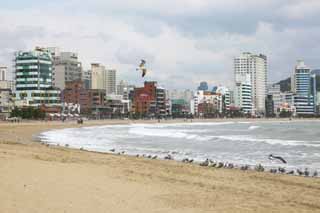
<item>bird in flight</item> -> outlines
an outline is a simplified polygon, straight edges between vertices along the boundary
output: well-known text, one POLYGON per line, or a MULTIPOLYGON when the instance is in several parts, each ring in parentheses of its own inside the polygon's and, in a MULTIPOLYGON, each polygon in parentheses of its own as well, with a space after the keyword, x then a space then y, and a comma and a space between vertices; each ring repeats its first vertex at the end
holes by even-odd
POLYGON ((142 59, 140 64, 138 68, 137 69, 137 70, 141 70, 142 72, 142 77, 144 77, 146 75, 147 71, 147 69, 145 67, 146 61, 143 59, 142 59))
POLYGON ((285 160, 280 156, 275 156, 272 154, 270 154, 268 158, 271 160, 278 160, 285 164, 287 163, 286 160, 285 160))

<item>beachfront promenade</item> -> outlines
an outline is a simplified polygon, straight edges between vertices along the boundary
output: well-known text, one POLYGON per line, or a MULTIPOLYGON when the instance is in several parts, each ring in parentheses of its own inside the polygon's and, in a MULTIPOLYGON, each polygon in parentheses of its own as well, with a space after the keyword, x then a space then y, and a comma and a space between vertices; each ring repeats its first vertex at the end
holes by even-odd
MULTIPOLYGON (((46 130, 59 128, 78 127, 76 122, 24 122, 20 123, 0 123, 0 212, 191 212, 312 212, 320 212, 320 183, 319 179, 245 171, 209 168, 196 165, 184 164, 172 161, 155 160, 119 155, 104 154, 70 149, 62 147, 48 147, 34 141, 36 135, 46 130)), ((86 121, 85 125, 115 124, 133 122, 122 120, 108 120, 104 121, 86 121)), ((156 121, 142 121, 146 122, 158 122, 156 121)))

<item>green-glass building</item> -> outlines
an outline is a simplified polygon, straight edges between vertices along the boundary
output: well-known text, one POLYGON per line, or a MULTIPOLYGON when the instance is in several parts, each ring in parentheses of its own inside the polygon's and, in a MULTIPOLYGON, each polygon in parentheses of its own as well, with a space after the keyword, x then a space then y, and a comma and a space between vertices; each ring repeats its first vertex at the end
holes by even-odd
POLYGON ((54 106, 60 104, 60 91, 52 87, 52 58, 51 54, 48 50, 44 49, 37 48, 33 51, 26 51, 28 52, 21 51, 16 53, 15 58, 15 77, 16 85, 15 100, 18 106, 19 105, 37 106, 42 105, 54 106))

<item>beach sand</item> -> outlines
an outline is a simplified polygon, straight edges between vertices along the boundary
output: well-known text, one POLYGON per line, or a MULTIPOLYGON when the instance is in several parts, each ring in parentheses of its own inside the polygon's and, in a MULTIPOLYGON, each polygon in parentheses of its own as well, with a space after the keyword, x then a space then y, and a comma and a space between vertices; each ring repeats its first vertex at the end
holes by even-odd
MULTIPOLYGON (((75 213, 86 212, 169 212, 180 213, 227 212, 320 212, 320 178, 310 178, 246 171, 205 168, 195 165, 188 165, 172 161, 154 160, 98 153, 69 149, 62 147, 48 147, 34 141, 34 136, 43 131, 58 128, 77 127, 74 123, 64 123, 54 122, 50 123, 33 122, 17 124, 0 123, 0 212, 6 213, 17 212, 25 213, 62 212, 75 213)), ((86 122, 86 125, 93 125, 126 123, 131 121, 104 121, 100 122, 86 122)))

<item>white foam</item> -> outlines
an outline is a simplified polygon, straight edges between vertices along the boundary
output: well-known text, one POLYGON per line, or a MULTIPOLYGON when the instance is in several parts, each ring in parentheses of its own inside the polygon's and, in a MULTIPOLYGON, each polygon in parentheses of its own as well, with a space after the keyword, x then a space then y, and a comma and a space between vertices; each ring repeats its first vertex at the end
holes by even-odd
POLYGON ((177 127, 194 126, 209 126, 226 125, 235 124, 235 122, 191 122, 193 123, 190 122, 186 123, 166 123, 148 124, 132 124, 128 126, 133 127, 147 127, 158 128, 173 127, 177 127))
POLYGON ((209 123, 156 124, 136 124, 94 127, 75 128, 49 131, 40 135, 41 140, 53 144, 59 144, 62 146, 68 143, 71 148, 82 148, 93 151, 109 152, 110 149, 114 149, 118 152, 125 151, 126 154, 133 155, 140 154, 153 155, 157 155, 162 158, 168 154, 173 154, 174 158, 180 160, 186 157, 194 159, 196 161, 202 161, 208 158, 215 160, 232 162, 242 164, 246 163, 251 164, 260 163, 273 166, 276 165, 265 157, 271 149, 275 154, 278 150, 286 160, 293 161, 293 166, 302 166, 309 163, 312 167, 320 167, 316 162, 317 156, 313 154, 316 147, 320 147, 320 141, 309 141, 302 139, 290 139, 292 132, 287 135, 277 132, 277 134, 270 134, 267 128, 263 128, 264 124, 259 122, 259 125, 249 124, 246 123, 241 125, 235 122, 209 123), (239 152, 237 146, 245 146, 246 149, 241 148, 239 152), (238 124, 236 126, 222 126, 222 125, 238 124), (297 158, 296 153, 301 151, 301 155, 297 158), (260 127, 262 131, 253 131, 260 127), (260 147, 267 147, 267 152, 260 147), (287 146, 289 147, 281 147, 277 145, 287 146))
POLYGON ((251 126, 247 129, 250 130, 254 130, 260 128, 260 126, 251 126))
POLYGON ((129 134, 132 134, 142 136, 158 137, 177 138, 183 138, 189 140, 197 140, 201 141, 205 140, 209 140, 211 137, 202 136, 197 134, 188 134, 189 132, 192 133, 197 133, 197 132, 201 133, 207 131, 205 130, 184 130, 172 129, 174 130, 168 129, 157 129, 141 127, 136 127, 134 128, 130 128, 129 130, 129 134))
POLYGON ((260 138, 256 138, 249 135, 230 135, 228 136, 212 136, 212 138, 214 138, 232 141, 252 142, 262 142, 267 143, 273 145, 279 144, 280 145, 302 146, 309 146, 320 147, 320 141, 308 141, 290 140, 278 139, 260 138))

